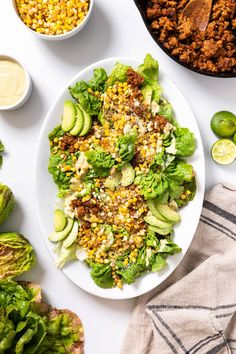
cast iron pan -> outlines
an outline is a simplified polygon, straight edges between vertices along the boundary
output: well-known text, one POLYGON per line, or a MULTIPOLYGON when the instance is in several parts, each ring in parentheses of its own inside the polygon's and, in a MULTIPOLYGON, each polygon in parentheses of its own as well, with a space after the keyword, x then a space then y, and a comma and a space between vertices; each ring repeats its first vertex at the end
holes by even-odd
POLYGON ((204 75, 213 77, 224 78, 236 77, 236 73, 213 73, 196 69, 180 61, 175 57, 158 41, 153 32, 149 23, 149 21, 146 15, 146 12, 147 0, 134 0, 135 3, 141 15, 145 25, 149 32, 152 37, 159 47, 172 59, 177 63, 194 72, 204 75))

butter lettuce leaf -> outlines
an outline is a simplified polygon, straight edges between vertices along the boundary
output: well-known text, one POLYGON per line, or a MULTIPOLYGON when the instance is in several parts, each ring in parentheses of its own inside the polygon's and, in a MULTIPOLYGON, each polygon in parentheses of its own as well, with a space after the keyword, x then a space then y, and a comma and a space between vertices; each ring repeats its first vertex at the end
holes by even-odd
POLYGON ((69 155, 66 161, 65 161, 61 158, 59 154, 51 154, 50 159, 49 157, 48 170, 49 172, 52 176, 54 181, 58 187, 59 192, 59 196, 63 197, 64 194, 69 188, 71 178, 72 177, 67 175, 67 173, 62 171, 61 169, 61 165, 68 165, 72 166, 73 164, 72 158, 69 155))
POLYGON ((61 125, 59 125, 55 127, 48 135, 49 140, 52 141, 55 139, 53 138, 58 138, 63 136, 66 133, 62 130, 61 125))
POLYGON ((128 264, 128 266, 121 268, 117 270, 117 274, 119 274, 122 278, 124 282, 128 284, 132 284, 136 279, 138 277, 142 274, 148 270, 148 268, 146 264, 146 251, 144 247, 141 249, 140 249, 136 262, 128 264))
POLYGON ((69 86, 69 91, 72 97, 79 102, 85 111, 89 114, 93 116, 95 116, 99 114, 101 107, 102 103, 101 102, 94 94, 88 92, 89 86, 85 81, 79 81, 81 82, 77 82, 74 86, 70 87, 69 86))
POLYGON ((164 176, 163 176, 159 173, 154 173, 151 169, 148 173, 144 174, 143 173, 136 176, 134 183, 135 185, 139 185, 143 195, 145 199, 151 199, 161 195, 168 189, 168 183, 164 176))
POLYGON ((121 136, 118 140, 117 147, 118 145, 119 153, 120 157, 125 161, 129 161, 133 158, 135 149, 135 144, 137 136, 137 134, 133 133, 131 134, 129 134, 121 136))
POLYGON ((141 89, 144 95, 149 91, 147 90, 151 90, 151 101, 153 101, 157 103, 159 103, 161 97, 162 91, 162 89, 158 83, 158 75, 159 65, 157 61, 149 54, 147 54, 144 60, 144 63, 138 67, 138 73, 144 77, 144 82, 141 89))
POLYGON ((176 143, 175 145, 177 152, 176 151, 176 156, 181 157, 187 157, 192 155, 195 150, 196 146, 194 135, 192 132, 190 132, 188 128, 182 128, 178 127, 174 132, 174 135, 176 139, 176 143))
POLYGON ((90 263, 91 269, 92 267, 90 274, 92 278, 97 285, 102 288, 112 288, 114 285, 114 281, 112 277, 112 271, 110 266, 108 265, 101 264, 97 263, 90 263))
POLYGON ((116 81, 122 82, 126 81, 127 77, 127 72, 130 67, 130 66, 125 65, 121 63, 117 62, 111 73, 108 78, 107 83, 106 81, 106 86, 112 86, 116 81))
POLYGON ((94 177, 106 177, 110 174, 110 169, 114 166, 115 162, 110 153, 107 152, 99 149, 95 149, 97 150, 93 150, 85 152, 85 156, 88 162, 92 167, 94 172, 94 177))

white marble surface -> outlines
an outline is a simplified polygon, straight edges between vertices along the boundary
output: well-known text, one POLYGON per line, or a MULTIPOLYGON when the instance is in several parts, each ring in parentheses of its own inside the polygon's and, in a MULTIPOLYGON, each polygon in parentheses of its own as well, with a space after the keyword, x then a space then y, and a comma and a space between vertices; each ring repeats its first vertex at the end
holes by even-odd
POLYGON ((29 238, 37 252, 38 263, 34 270, 23 278, 38 282, 43 287, 45 298, 54 305, 60 308, 70 308, 79 314, 84 322, 86 335, 86 354, 119 354, 123 336, 125 332, 129 317, 135 300, 119 301, 113 301, 105 300, 89 295, 78 288, 65 277, 61 272, 56 270, 42 239, 36 217, 34 199, 34 187, 35 157, 37 141, 40 129, 45 116, 54 99, 71 78, 82 68, 100 59, 117 56, 127 56, 142 59, 148 51, 158 59, 162 70, 170 76, 183 92, 191 105, 196 117, 203 139, 206 161, 206 189, 223 180, 235 184, 236 168, 236 162, 229 166, 223 167, 215 164, 211 159, 209 151, 212 144, 216 139, 209 127, 209 121, 212 114, 216 111, 224 109, 236 112, 236 79, 217 79, 201 76, 191 72, 178 65, 166 56, 157 46, 147 31, 132 0, 96 0, 92 17, 84 29, 76 36, 61 42, 49 42, 38 39, 19 23, 13 11, 11 0, 0 0, 0 53, 16 56, 25 63, 32 77, 34 85, 32 97, 24 107, 16 111, 0 113, 0 137, 6 146, 3 167, 0 171, 0 180, 12 187, 17 199, 17 206, 8 222, 2 226, 1 231, 14 230, 19 231, 29 238))

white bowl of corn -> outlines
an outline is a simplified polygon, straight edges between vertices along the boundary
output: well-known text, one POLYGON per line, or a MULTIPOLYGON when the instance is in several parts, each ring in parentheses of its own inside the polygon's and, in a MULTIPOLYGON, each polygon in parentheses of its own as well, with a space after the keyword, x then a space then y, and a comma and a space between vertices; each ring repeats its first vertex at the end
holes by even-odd
POLYGON ((52 40, 62 40, 71 37, 80 31, 85 25, 89 19, 93 8, 94 0, 12 0, 13 5, 18 18, 27 28, 41 39, 52 40))

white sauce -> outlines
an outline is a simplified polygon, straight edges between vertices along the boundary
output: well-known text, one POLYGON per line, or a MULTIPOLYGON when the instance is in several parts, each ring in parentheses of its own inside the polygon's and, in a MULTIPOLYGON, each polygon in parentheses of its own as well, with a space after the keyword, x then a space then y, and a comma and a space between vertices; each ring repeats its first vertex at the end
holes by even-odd
POLYGON ((24 94, 26 89, 26 85, 27 81, 25 72, 21 65, 14 61, 5 59, 0 61, 0 106, 10 106, 16 103, 21 99, 24 94))

